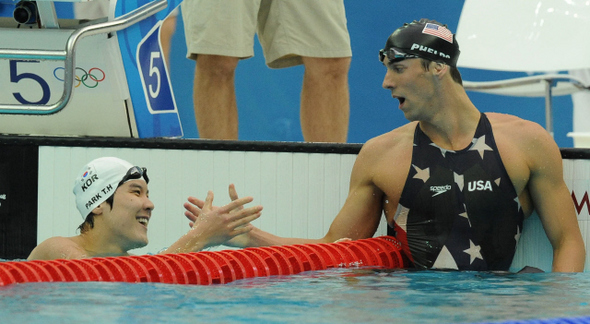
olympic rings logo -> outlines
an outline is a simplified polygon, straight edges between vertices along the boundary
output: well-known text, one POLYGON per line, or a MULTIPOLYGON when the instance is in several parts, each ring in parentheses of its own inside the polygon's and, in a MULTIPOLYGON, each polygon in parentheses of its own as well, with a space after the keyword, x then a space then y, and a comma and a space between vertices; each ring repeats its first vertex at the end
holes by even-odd
MULTIPOLYGON (((76 67, 76 71, 75 80, 79 82, 75 85, 75 89, 76 88, 83 84, 86 88, 96 88, 101 81, 105 80, 106 76, 105 72, 99 68, 94 67, 87 71, 84 68, 76 67), (82 71, 82 76, 78 76, 78 72, 82 71)), ((56 79, 63 82, 64 80, 63 76, 65 73, 65 67, 58 67, 54 69, 53 74, 56 79), (59 71, 64 71, 61 73, 62 77, 60 78, 57 73, 59 71)))

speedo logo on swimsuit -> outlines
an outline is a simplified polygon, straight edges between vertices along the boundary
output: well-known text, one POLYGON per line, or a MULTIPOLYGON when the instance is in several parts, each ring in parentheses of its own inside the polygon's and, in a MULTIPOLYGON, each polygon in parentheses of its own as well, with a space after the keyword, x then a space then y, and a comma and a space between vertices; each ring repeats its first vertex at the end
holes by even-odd
POLYGON ((442 186, 432 186, 430 187, 430 191, 434 193, 432 196, 433 197, 444 193, 452 189, 451 185, 447 185, 449 184, 442 186))

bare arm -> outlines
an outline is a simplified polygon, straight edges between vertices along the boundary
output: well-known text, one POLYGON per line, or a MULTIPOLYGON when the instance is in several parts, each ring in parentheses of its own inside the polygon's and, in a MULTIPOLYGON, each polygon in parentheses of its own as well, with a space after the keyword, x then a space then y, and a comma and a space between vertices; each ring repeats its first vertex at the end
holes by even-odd
MULTIPOLYGON (((242 207, 246 204, 249 203, 254 199, 251 197, 246 197, 234 200, 225 206, 217 208, 212 208, 213 198, 213 193, 209 192, 205 201, 206 202, 202 202, 203 212, 199 207, 198 217, 193 218, 191 224, 191 228, 189 231, 162 253, 183 253, 199 251, 207 247, 221 244, 234 237, 249 232, 254 227, 249 223, 261 216, 262 206, 258 206, 247 208, 242 207)), ((190 204, 186 203, 185 207, 190 204)))
MULTIPOLYGON (((371 168, 373 161, 368 155, 364 147, 356 161, 352 173, 349 194, 343 207, 331 225, 329 231, 324 237, 319 239, 285 238, 254 228, 245 235, 238 236, 225 244, 242 247, 315 243, 333 242, 343 238, 358 239, 372 237, 378 226, 381 214, 381 201, 383 193, 372 183, 371 168)), ((194 198, 185 205, 187 218, 192 221, 198 219, 200 201, 194 198)), ((234 188, 230 187, 230 196, 233 200, 238 198, 234 188)))
POLYGON ((67 259, 80 259, 89 257, 84 249, 74 242, 71 238, 61 237, 53 237, 44 241, 36 247, 33 250, 28 257, 27 260, 44 260, 67 259))
POLYGON ((330 243, 344 238, 357 239, 368 238, 373 236, 378 227, 381 214, 381 195, 373 186, 363 182, 359 179, 353 180, 355 173, 353 169, 353 178, 351 181, 350 190, 346 202, 332 223, 327 233, 323 238, 317 239, 285 238, 274 235, 256 228, 251 231, 248 235, 248 240, 239 246, 259 246, 303 244, 312 243, 330 243))
MULTIPOLYGON (((278 245, 283 245, 301 243, 311 243, 307 240, 303 240, 279 237, 263 231, 250 224, 239 229, 241 233, 231 237, 222 243, 229 246, 240 247, 278 245), (260 236, 260 242, 254 241, 260 236)), ((219 208, 207 203, 195 197, 189 197, 188 202, 184 204, 186 210, 185 215, 190 221, 189 225, 192 227, 202 217, 208 213, 219 208)), ((229 195, 233 202, 240 200, 234 185, 230 183, 229 190, 229 195)), ((242 210, 244 206, 237 206, 234 211, 235 212, 242 210)))
POLYGON ((528 163, 530 167, 530 177, 528 186, 533 202, 553 249, 553 263, 552 270, 556 272, 580 272, 584 270, 585 256, 585 249, 572 200, 567 187, 563 179, 563 171, 561 155, 557 146, 549 134, 542 129, 533 129, 530 133, 535 134, 534 139, 529 143, 528 154, 528 163))

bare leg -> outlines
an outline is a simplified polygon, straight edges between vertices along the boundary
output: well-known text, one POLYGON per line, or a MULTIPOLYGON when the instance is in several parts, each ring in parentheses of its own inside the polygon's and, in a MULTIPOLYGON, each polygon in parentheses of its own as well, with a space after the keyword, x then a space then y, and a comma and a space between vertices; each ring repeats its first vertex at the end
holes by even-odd
POLYGON ((345 143, 347 139, 350 109, 349 104, 348 73, 351 58, 322 58, 302 57, 305 68, 301 98, 301 123, 304 140, 308 142, 340 142, 345 143))
POLYGON ((238 140, 238 117, 234 81, 235 71, 239 58, 211 55, 204 55, 202 54, 197 56, 193 96, 196 121, 200 138, 211 139, 217 139, 238 140))
POLYGON ((166 18, 163 22, 161 28, 161 37, 160 41, 162 46, 162 51, 168 67, 170 63, 169 52, 170 54, 171 41, 172 37, 175 32, 177 23, 177 17, 172 15, 166 18))

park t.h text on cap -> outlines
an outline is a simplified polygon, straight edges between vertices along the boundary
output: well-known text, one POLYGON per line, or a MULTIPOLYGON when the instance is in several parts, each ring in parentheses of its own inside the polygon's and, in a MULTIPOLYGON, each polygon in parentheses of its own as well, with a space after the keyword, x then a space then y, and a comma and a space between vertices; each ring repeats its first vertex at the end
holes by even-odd
POLYGON ((77 175, 74 185, 73 192, 75 195, 76 205, 81 214, 84 220, 92 211, 95 208, 114 194, 120 182, 125 176, 128 171, 133 168, 132 164, 124 160, 114 157, 101 157, 90 162, 83 167, 77 175))

